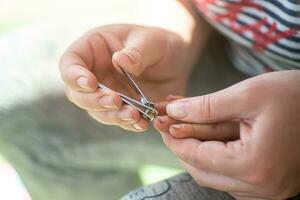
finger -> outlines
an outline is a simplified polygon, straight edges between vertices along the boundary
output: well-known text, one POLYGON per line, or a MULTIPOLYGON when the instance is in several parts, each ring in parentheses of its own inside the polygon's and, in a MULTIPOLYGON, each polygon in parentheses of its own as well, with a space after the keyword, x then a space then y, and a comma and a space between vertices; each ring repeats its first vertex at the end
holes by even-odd
POLYGON ((167 132, 169 131, 169 127, 170 125, 178 123, 177 121, 167 116, 159 116, 154 119, 153 124, 154 128, 155 128, 160 132, 167 132))
POLYGON ((98 90, 95 92, 87 93, 79 92, 75 90, 68 88, 66 90, 67 97, 68 95, 69 100, 81 108, 85 109, 86 110, 96 111, 113 110, 117 110, 121 107, 122 103, 122 101, 120 97, 114 93, 107 90, 98 90))
POLYGON ((121 125, 130 125, 135 123, 139 121, 141 118, 139 111, 138 111, 134 108, 128 105, 123 105, 121 108, 116 114, 117 119, 119 119, 121 125))
POLYGON ((245 183, 239 180, 226 176, 217 174, 210 172, 197 168, 182 160, 180 160, 180 161, 183 166, 200 186, 212 188, 222 191, 231 192, 241 191, 245 191, 249 188, 248 184, 245 183))
POLYGON ((155 102, 154 107, 157 111, 159 116, 160 115, 164 115, 168 114, 166 112, 166 107, 168 103, 169 105, 170 101, 164 101, 162 102, 156 103, 155 102))
POLYGON ((116 125, 120 126, 123 125, 127 125, 134 124, 140 120, 140 115, 138 111, 131 107, 127 105, 125 105, 121 107, 120 112, 119 110, 107 111, 102 111, 98 112, 94 111, 88 111, 89 115, 93 118, 99 122, 103 124, 110 125, 116 125))
POLYGON ((76 64, 69 66, 67 67, 69 68, 64 69, 61 74, 65 83, 68 87, 70 87, 75 90, 83 92, 94 92, 97 88, 97 80, 95 76, 88 70, 80 65, 74 65, 76 64))
POLYGON ((181 159, 187 162, 192 165, 208 171, 230 176, 235 176, 241 171, 240 166, 239 160, 239 156, 243 156, 242 153, 238 154, 234 151, 243 152, 239 149, 235 149, 235 151, 222 142, 210 141, 202 142, 198 140, 193 138, 181 139, 177 139, 171 136, 169 133, 161 132, 162 137, 164 142, 169 149, 176 155, 181 159))
POLYGON ((87 92, 96 91, 97 87, 98 80, 92 72, 92 71, 96 65, 99 68, 110 65, 111 63, 111 56, 107 46, 103 38, 96 33, 96 31, 94 31, 86 35, 85 35, 78 40, 65 52, 60 61, 60 72, 65 84, 77 91, 87 92), (97 59, 95 58, 101 54, 101 59, 97 59))
POLYGON ((180 96, 170 95, 168 95, 165 100, 166 101, 158 102, 160 103, 155 103, 154 107, 156 107, 154 108, 158 111, 158 115, 164 115, 168 114, 166 112, 166 108, 167 104, 168 104, 172 101, 177 100, 185 97, 180 96))
POLYGON ((209 94, 202 96, 182 99, 172 102, 167 105, 167 114, 171 117, 178 120, 185 122, 194 123, 215 123, 235 119, 246 117, 250 117, 247 115, 253 113, 249 112, 252 102, 247 98, 248 95, 244 88, 243 84, 238 84, 229 88, 220 91, 215 93, 209 94))
POLYGON ((146 131, 149 125, 149 124, 146 120, 141 118, 140 120, 139 118, 139 121, 133 124, 127 125, 121 125, 121 129, 122 128, 129 131, 136 132, 142 132, 146 131))
POLYGON ((167 42, 164 34, 160 34, 157 30, 150 29, 148 30, 138 30, 131 32, 127 39, 125 46, 122 50, 114 53, 112 58, 114 66, 118 71, 120 66, 128 71, 131 75, 137 76, 141 74, 147 67, 151 66, 156 63, 162 59, 165 53, 167 46, 167 42))
POLYGON ((203 140, 207 141, 208 140, 223 140, 221 141, 235 140, 239 138, 239 123, 237 122, 224 122, 226 123, 210 124, 192 124, 182 123, 170 125, 168 133, 169 132, 173 137, 178 138, 190 138, 188 137, 196 138, 203 141, 203 140))
POLYGON ((169 95, 166 97, 166 101, 172 101, 184 98, 184 96, 174 95, 169 95))

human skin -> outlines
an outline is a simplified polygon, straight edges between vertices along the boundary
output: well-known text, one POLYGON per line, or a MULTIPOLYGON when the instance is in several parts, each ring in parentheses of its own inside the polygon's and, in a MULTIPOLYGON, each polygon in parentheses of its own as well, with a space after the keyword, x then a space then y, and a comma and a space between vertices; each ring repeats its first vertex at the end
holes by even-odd
MULTIPOLYGON (((299 71, 271 73, 248 80, 216 93, 182 100, 191 103, 189 115, 185 117, 177 117, 172 114, 172 104, 168 105, 167 116, 158 117, 154 122, 155 127, 160 131, 165 143, 179 158, 186 168, 199 184, 228 192, 238 199, 284 199, 299 192, 299 175, 300 163, 299 159, 300 129, 299 125, 300 113, 299 71)), ((60 63, 60 71, 66 85, 66 93, 70 101, 87 111, 94 118, 103 124, 116 125, 128 130, 137 132, 146 130, 148 124, 135 109, 123 104, 119 96, 112 91, 97 90, 97 81, 106 84, 115 90, 132 94, 127 87, 123 87, 126 80, 119 72, 119 65, 135 76, 146 95, 155 101, 160 101, 168 94, 184 94, 187 78, 193 64, 206 43, 210 30, 209 26, 202 21, 197 24, 198 20, 187 5, 185 1, 181 1, 190 14, 189 20, 196 26, 170 28, 164 27, 152 27, 124 24, 95 28, 77 40, 66 52, 62 57, 60 63)))
MULTIPOLYGON (((188 76, 194 63, 204 47, 211 31, 209 25, 203 20, 197 17, 190 7, 186 0, 181 0, 182 5, 181 11, 187 13, 182 20, 186 23, 178 23, 178 27, 151 27, 128 24, 114 25, 105 26, 93 29, 74 42, 65 52, 60 61, 60 72, 66 86, 66 93, 70 101, 87 111, 91 116, 101 123, 111 125, 116 125, 128 130, 138 132, 147 130, 148 122, 142 118, 139 112, 133 108, 123 103, 120 97, 113 92, 116 91, 127 94, 129 96, 138 98, 124 77, 120 70, 120 66, 134 76, 136 81, 147 97, 154 101, 159 101, 168 94, 172 93, 179 94, 184 94, 188 76), (110 91, 96 88, 98 82, 105 84, 115 91, 110 91)), ((170 9, 164 12, 173 12, 174 17, 178 11, 170 9)), ((171 5, 177 1, 169 1, 171 5)), ((170 18, 170 22, 175 20, 170 18)))
POLYGON ((294 196, 300 192, 300 70, 295 70, 269 73, 251 78, 218 92, 197 97, 174 99, 159 108, 166 111, 161 111, 162 115, 154 121, 154 126, 159 130, 166 145, 179 159, 186 169, 201 186, 205 186, 227 192, 237 199, 245 200, 272 199, 284 199, 294 196))

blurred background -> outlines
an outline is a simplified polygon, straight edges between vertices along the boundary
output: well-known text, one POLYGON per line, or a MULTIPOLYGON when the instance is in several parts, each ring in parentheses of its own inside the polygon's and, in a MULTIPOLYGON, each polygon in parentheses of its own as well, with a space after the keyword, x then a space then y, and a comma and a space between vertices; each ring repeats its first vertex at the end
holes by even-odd
MULTIPOLYGON (((17 156, 19 151, 22 152, 24 148, 15 149, 9 146, 8 143, 22 146, 18 139, 18 135, 11 137, 6 130, 31 129, 23 124, 18 121, 19 120, 7 122, 12 112, 18 108, 28 104, 33 105, 43 94, 54 95, 59 92, 62 93, 62 83, 59 76, 58 69, 58 64, 59 58, 67 47, 77 38, 90 29, 102 25, 114 23, 127 23, 131 22, 142 23, 146 21, 156 23, 164 23, 164 16, 151 15, 158 7, 159 0, 153 1, 131 0, 126 1, 122 0, 86 0, 82 1, 64 0, 0 0, 0 74, 0 110, 2 122, 0 132, 1 137, 0 148, 0 169, 0 199, 7 200, 29 200, 31 198, 14 168, 7 160, 23 160, 17 156), (140 18, 136 17, 146 5, 149 9, 149 16, 145 18, 140 18), (29 83, 31 79, 34 79, 35 85, 29 83)), ((179 172, 178 168, 170 168, 163 166, 149 164, 139 168, 139 175, 143 185, 154 182, 170 176, 179 172)), ((42 130, 47 130, 48 126, 41 127, 42 130)))

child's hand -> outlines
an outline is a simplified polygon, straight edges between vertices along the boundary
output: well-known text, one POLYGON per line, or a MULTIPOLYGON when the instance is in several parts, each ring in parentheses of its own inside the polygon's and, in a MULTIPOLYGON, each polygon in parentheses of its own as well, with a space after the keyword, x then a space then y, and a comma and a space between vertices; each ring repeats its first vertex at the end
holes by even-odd
POLYGON ((170 93, 182 93, 185 89, 187 77, 191 67, 191 63, 187 46, 183 40, 177 35, 162 29, 145 27, 130 25, 115 25, 113 26, 100 27, 89 32, 75 42, 65 53, 61 58, 60 67, 60 71, 66 86, 66 93, 70 101, 82 108, 88 111, 90 115, 101 123, 120 126, 125 129, 133 131, 142 131, 146 129, 148 125, 147 120, 142 119, 139 112, 131 107, 122 103, 122 99, 113 92, 97 88, 97 83, 100 82, 114 90, 128 95, 137 98, 128 83, 128 81, 120 71, 119 66, 121 66, 131 74, 136 76, 136 80, 141 88, 150 99, 156 101, 170 93))
POLYGON ((249 79, 224 90, 204 96, 176 100, 167 105, 166 111, 169 117, 162 124, 159 117, 153 122, 160 130, 165 143, 179 158, 184 166, 200 185, 209 187, 228 192, 238 199, 285 199, 293 196, 300 192, 300 92, 300 70, 269 73, 249 79), (196 128, 192 134, 188 133, 184 126, 179 126, 175 132, 170 124, 193 124, 202 128, 196 128), (216 123, 226 127, 222 132, 217 129, 210 129, 208 125, 216 123), (220 135, 212 141, 206 141, 217 135, 220 135), (231 138, 229 143, 220 140, 231 138), (233 124, 239 122, 239 127, 233 124))

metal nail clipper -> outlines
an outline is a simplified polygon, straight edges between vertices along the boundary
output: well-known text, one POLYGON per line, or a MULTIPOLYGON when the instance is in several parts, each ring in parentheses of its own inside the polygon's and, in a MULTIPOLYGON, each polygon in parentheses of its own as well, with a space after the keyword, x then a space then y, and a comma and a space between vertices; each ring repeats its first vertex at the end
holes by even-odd
MULTIPOLYGON (((140 98, 140 100, 139 101, 129 97, 125 95, 118 92, 115 93, 120 96, 123 101, 124 102, 129 105, 133 107, 139 111, 144 119, 152 121, 156 117, 158 113, 156 109, 154 107, 154 103, 148 100, 145 96, 141 90, 127 71, 126 71, 120 67, 120 68, 131 84, 136 92, 139 94, 140 98)), ((102 89, 104 89, 111 90, 111 89, 104 85, 100 83, 98 83, 98 87, 102 89)))

